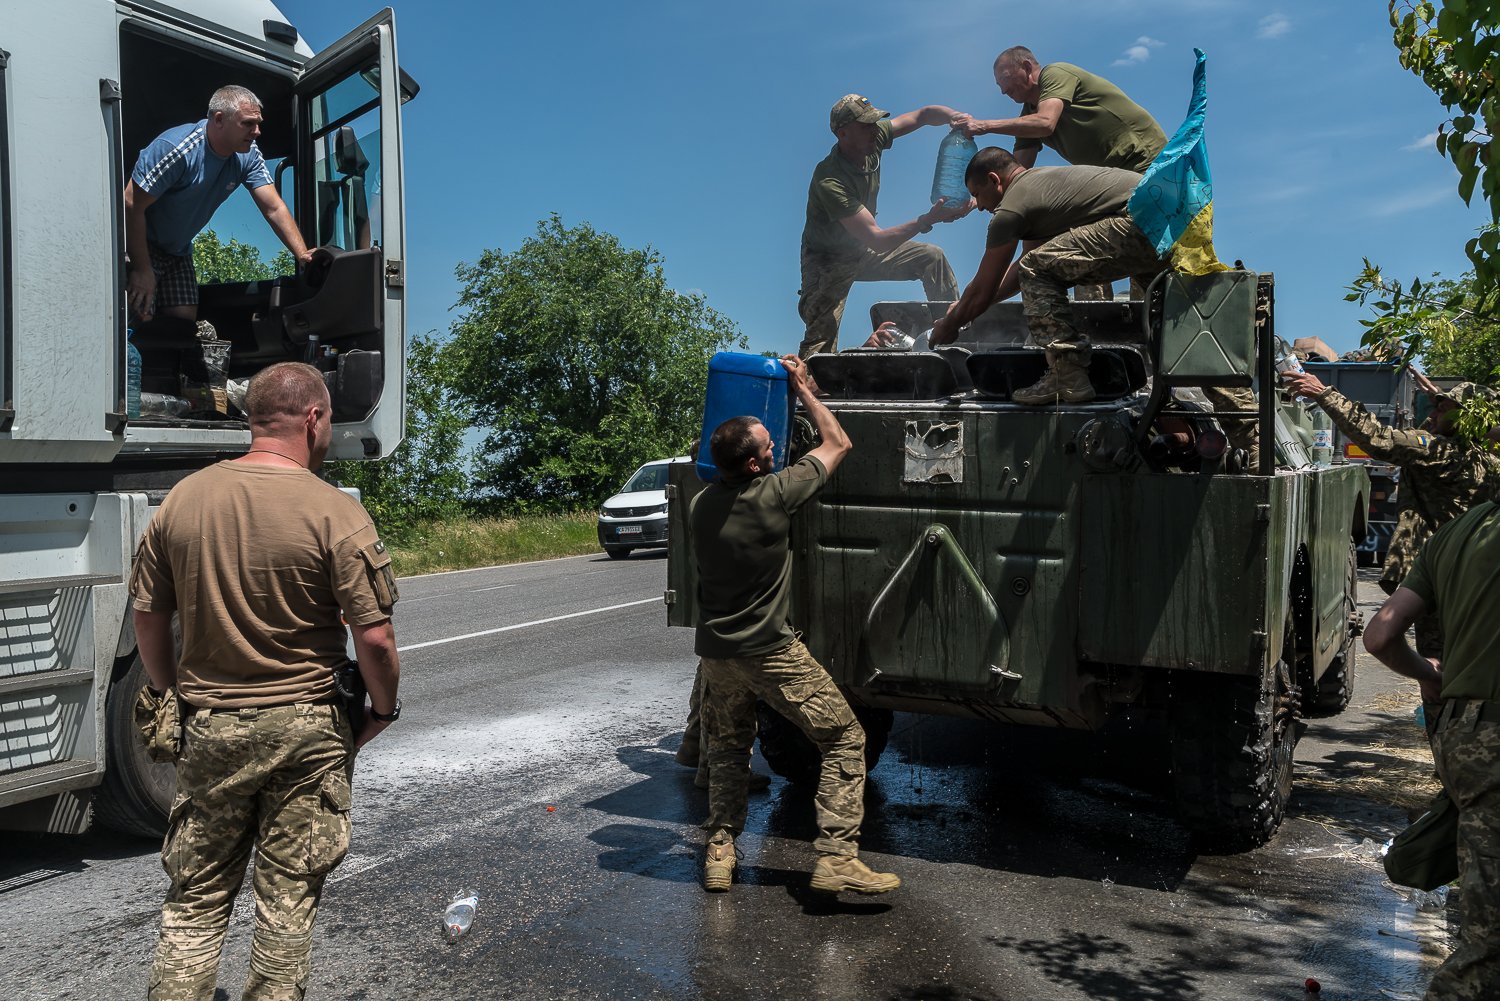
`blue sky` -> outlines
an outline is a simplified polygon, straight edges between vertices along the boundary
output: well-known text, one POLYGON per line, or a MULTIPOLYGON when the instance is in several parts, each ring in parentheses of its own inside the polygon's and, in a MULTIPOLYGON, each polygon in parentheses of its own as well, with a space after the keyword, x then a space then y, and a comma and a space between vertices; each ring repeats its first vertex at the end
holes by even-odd
MULTIPOLYGON (((799 241, 811 169, 829 151, 828 108, 842 93, 859 92, 896 114, 934 102, 986 118, 1012 115, 1016 108, 994 86, 990 65, 1002 47, 1026 43, 1044 61, 1070 61, 1111 78, 1172 132, 1187 109, 1195 45, 1208 52, 1208 138, 1215 185, 1216 246, 1221 257, 1277 274, 1277 329, 1287 338, 1317 334, 1341 350, 1357 345, 1363 313, 1341 297, 1366 255, 1402 279, 1465 270, 1462 244, 1484 220, 1455 194, 1456 175, 1430 139, 1445 113, 1430 92, 1397 64, 1384 2, 1251 5, 1227 0, 1070 0, 1066 3, 767 0, 749 7, 681 2, 508 3, 426 0, 397 7, 398 55, 423 90, 404 110, 410 329, 448 331, 458 288, 453 269, 489 248, 513 251, 551 211, 660 252, 672 287, 703 292, 709 304, 738 323, 755 350, 794 351, 802 333, 796 310, 799 241)), ((928 127, 897 142, 884 160, 879 222, 892 226, 924 211, 942 129, 928 127)), ((322 48, 371 13, 371 5, 340 0, 280 0, 281 8, 314 48, 322 48)), ((964 284, 982 254, 986 217, 977 212, 924 238, 942 246, 964 284)), ((845 315, 841 344, 862 340, 872 301, 921 297, 917 283, 857 284, 845 315)), ((255 242, 275 242, 262 227, 255 242)), ((1038 164, 1060 162, 1047 150, 1038 164)))

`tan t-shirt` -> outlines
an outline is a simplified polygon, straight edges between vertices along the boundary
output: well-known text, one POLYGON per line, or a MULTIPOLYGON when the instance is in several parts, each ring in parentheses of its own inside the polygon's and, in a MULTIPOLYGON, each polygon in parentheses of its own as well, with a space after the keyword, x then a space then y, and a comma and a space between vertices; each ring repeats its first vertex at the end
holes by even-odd
POLYGON ((360 503, 304 469, 224 461, 185 478, 172 489, 146 530, 136 554, 130 586, 134 609, 153 612, 178 612, 182 635, 177 690, 191 706, 237 708, 319 701, 334 695, 333 672, 347 662, 346 635, 339 612, 353 625, 373 625, 389 618, 397 595, 389 555, 360 503))

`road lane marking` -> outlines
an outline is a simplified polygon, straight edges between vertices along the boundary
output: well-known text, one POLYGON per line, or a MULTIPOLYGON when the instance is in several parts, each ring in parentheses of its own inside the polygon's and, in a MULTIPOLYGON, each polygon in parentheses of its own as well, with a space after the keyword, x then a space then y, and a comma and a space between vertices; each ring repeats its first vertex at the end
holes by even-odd
POLYGON ((470 633, 448 638, 429 641, 398 647, 398 652, 405 652, 475 638, 498 634, 523 628, 607 612, 662 601, 660 595, 645 599, 572 613, 470 633))
POLYGON ((519 586, 518 582, 484 587, 443 592, 418 596, 402 599, 404 603, 408 605, 414 601, 428 600, 439 597, 447 597, 477 593, 485 591, 519 586))

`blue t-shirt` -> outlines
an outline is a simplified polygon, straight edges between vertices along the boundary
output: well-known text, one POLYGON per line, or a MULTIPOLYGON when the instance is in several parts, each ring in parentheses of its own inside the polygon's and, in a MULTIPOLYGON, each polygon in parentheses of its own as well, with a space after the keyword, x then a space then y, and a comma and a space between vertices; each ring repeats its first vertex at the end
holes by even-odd
POLYGON ((165 131, 141 152, 131 176, 136 187, 157 199, 146 211, 147 239, 171 255, 190 256, 193 240, 240 183, 250 190, 274 183, 258 148, 253 145, 248 153, 232 153, 228 158, 215 155, 206 138, 207 119, 165 131))

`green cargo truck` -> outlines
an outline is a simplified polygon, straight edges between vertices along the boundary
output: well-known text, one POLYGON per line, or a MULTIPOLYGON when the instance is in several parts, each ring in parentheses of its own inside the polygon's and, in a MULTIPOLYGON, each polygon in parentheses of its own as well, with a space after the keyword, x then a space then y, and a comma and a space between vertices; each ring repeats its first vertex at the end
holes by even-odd
MULTIPOLYGON (((1354 545, 1365 537, 1369 480, 1357 464, 1313 467, 1303 447, 1311 421, 1301 404, 1262 392, 1255 413, 1215 411, 1201 388, 1273 384, 1271 276, 1233 270, 1198 280, 1168 274, 1139 302, 1077 303, 1095 345, 1090 373, 1100 396, 1090 403, 1030 408, 1009 402, 1011 389, 1029 385, 1041 372, 1041 352, 1026 346, 1018 303, 999 304, 967 330, 955 349, 913 353, 858 351, 813 357, 808 365, 856 447, 819 497, 794 522, 794 624, 864 719, 876 754, 895 711, 974 717, 1001 723, 1097 730, 1132 706, 1165 722, 1181 819, 1208 845, 1238 849, 1265 842, 1281 820, 1292 782, 1292 754, 1302 714, 1338 712, 1348 702, 1358 621, 1354 545), (1252 425, 1263 446, 1255 469, 1230 441, 1252 425)), ((685 501, 702 486, 686 466, 674 472, 668 614, 673 625, 694 625, 696 592, 685 501)), ((767 717, 761 745, 772 767, 792 779, 811 775, 817 755, 799 733, 767 717)), ((926 320, 937 304, 881 304, 874 316, 926 320)), ((811 443, 793 442, 793 459, 811 443)))

